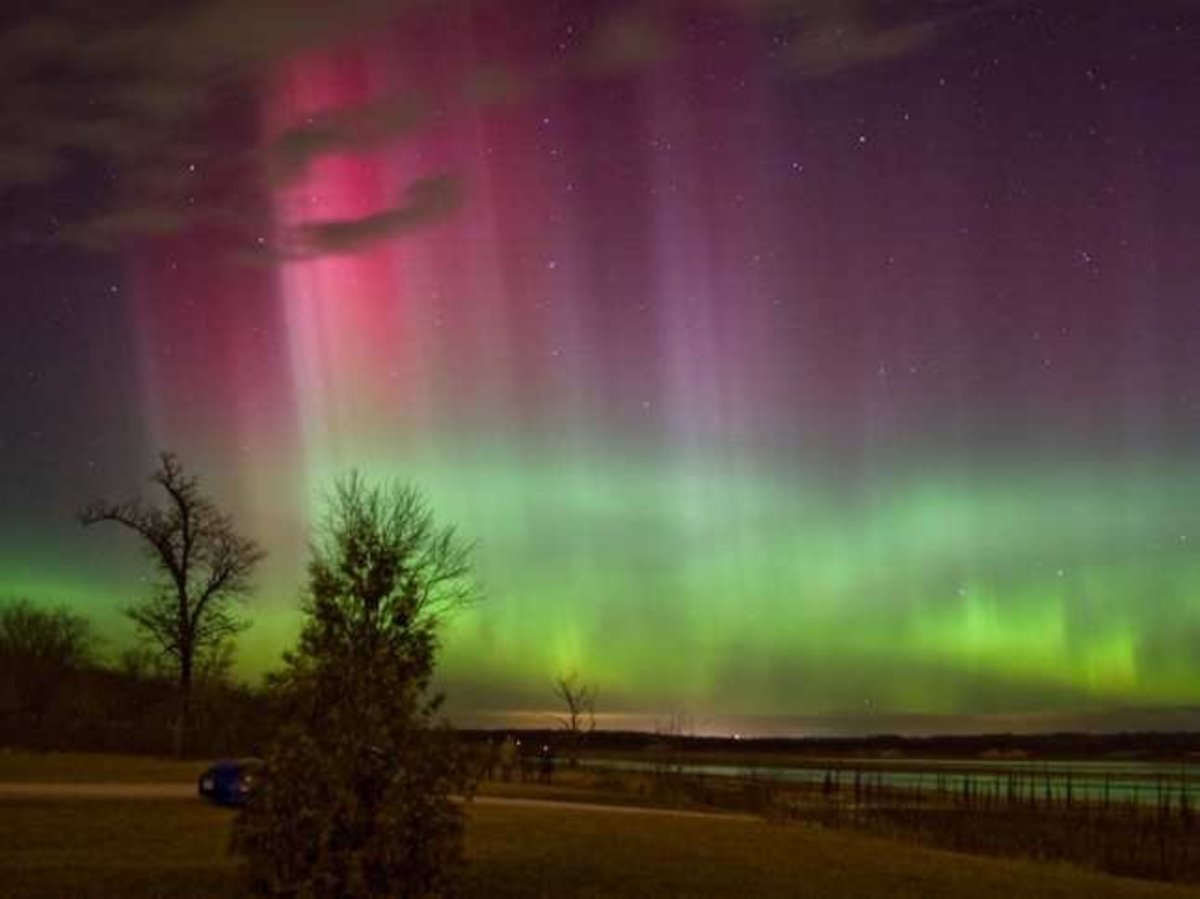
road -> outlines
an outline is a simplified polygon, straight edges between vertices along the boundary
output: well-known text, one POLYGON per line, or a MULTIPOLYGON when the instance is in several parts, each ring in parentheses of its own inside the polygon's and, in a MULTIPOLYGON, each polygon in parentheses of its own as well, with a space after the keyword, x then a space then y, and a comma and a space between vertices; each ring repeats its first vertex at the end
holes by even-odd
MULTIPOLYGON (((109 782, 75 783, 0 782, 0 801, 27 799, 88 800, 172 800, 197 798, 197 789, 195 783, 119 783, 109 782)), ((744 821, 758 820, 751 815, 582 802, 578 801, 487 796, 476 796, 472 801, 475 805, 588 812, 744 821)))
POLYGON ((0 782, 0 800, 27 799, 56 799, 73 800, 80 799, 119 800, 124 799, 155 800, 197 798, 197 788, 195 783, 130 783, 108 782, 74 783, 66 782, 0 782))

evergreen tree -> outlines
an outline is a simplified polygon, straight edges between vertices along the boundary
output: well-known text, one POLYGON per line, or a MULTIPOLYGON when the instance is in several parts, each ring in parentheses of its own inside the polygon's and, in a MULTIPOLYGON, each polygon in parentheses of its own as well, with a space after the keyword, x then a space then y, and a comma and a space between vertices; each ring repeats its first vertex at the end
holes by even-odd
POLYGON ((313 547, 304 625, 298 648, 287 656, 285 670, 272 682, 284 722, 267 760, 263 785, 244 809, 235 829, 235 849, 246 856, 252 887, 258 894, 304 897, 425 896, 443 894, 450 888, 463 856, 462 808, 451 800, 452 790, 466 788, 450 733, 433 722, 441 698, 428 693, 443 615, 475 599, 469 568, 470 548, 449 528, 439 528, 421 495, 412 487, 374 487, 354 473, 336 483, 313 547))

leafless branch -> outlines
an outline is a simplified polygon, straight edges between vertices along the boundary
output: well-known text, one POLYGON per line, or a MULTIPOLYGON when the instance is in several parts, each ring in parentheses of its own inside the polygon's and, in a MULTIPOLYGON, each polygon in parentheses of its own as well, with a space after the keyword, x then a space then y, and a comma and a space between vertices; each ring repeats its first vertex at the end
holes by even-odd
POLYGON ((231 518, 202 493, 196 478, 186 473, 176 456, 164 451, 150 481, 167 495, 165 506, 146 505, 139 497, 116 503, 95 501, 79 513, 81 523, 88 526, 113 521, 137 534, 162 579, 151 596, 130 606, 125 612, 145 638, 155 645, 171 660, 177 672, 181 704, 180 731, 186 729, 192 683, 197 659, 219 653, 223 644, 246 626, 233 612, 232 605, 244 599, 251 588, 251 575, 265 554, 254 541, 236 532, 231 518))

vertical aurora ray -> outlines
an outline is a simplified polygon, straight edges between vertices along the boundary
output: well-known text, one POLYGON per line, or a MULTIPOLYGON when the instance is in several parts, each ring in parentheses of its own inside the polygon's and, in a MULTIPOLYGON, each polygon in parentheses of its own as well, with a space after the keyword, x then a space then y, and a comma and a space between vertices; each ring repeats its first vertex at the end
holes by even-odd
MULTIPOLYGON (((982 137, 963 121, 1040 76, 1032 69, 994 87, 938 85, 937 71, 970 71, 961 48, 840 81, 805 82, 769 63, 767 34, 699 25, 678 52, 642 72, 580 78, 505 104, 466 104, 455 94, 476 59, 527 55, 532 38, 510 24, 449 22, 417 34, 387 33, 281 64, 261 89, 262 131, 273 135, 321 115, 423 87, 434 111, 421 131, 352 153, 322 155, 297 181, 270 187, 264 234, 315 221, 371 215, 398 202, 413 179, 453 172, 466 185, 466 205, 450 218, 358 250, 256 268, 220 260, 218 237, 202 235, 142 247, 133 264, 152 441, 189 450, 273 553, 257 627, 246 636, 248 672, 270 666, 293 628, 307 522, 328 479, 351 467, 419 482, 444 518, 479 540, 479 569, 490 599, 448 628, 442 672, 455 709, 465 712, 544 708, 554 674, 574 669, 600 685, 607 711, 780 716, 834 713, 1025 714, 1192 701, 1200 682, 1191 663, 1200 634, 1200 494, 1193 401, 1171 383, 1194 378, 1196 312, 1167 295, 1200 283, 1179 238, 1154 231, 1169 191, 1134 164, 1141 126, 1118 111, 1139 90, 1073 105, 1110 116, 1104 171, 1132 195, 1101 227, 1083 214, 1099 175, 1068 166, 1083 144, 1052 91, 1043 89, 982 137), (1062 145, 1039 166, 1023 160, 1028 116, 1062 126, 1044 138, 1062 145)), ((1200 233, 1194 210, 1180 235, 1200 233)))

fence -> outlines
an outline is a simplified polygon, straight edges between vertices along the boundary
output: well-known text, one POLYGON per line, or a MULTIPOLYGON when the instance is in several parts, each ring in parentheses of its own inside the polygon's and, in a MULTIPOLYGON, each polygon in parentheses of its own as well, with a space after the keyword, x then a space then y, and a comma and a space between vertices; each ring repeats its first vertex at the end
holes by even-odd
POLYGON ((1064 766, 1010 770, 899 770, 843 763, 782 769, 685 764, 671 757, 647 762, 607 762, 599 768, 647 775, 656 790, 677 800, 756 811, 777 820, 805 820, 831 827, 851 827, 891 836, 904 837, 959 851, 1072 862, 1121 875, 1200 883, 1200 851, 1196 812, 1200 798, 1200 782, 1185 766, 1172 775, 1160 770, 1151 775, 1064 766))

